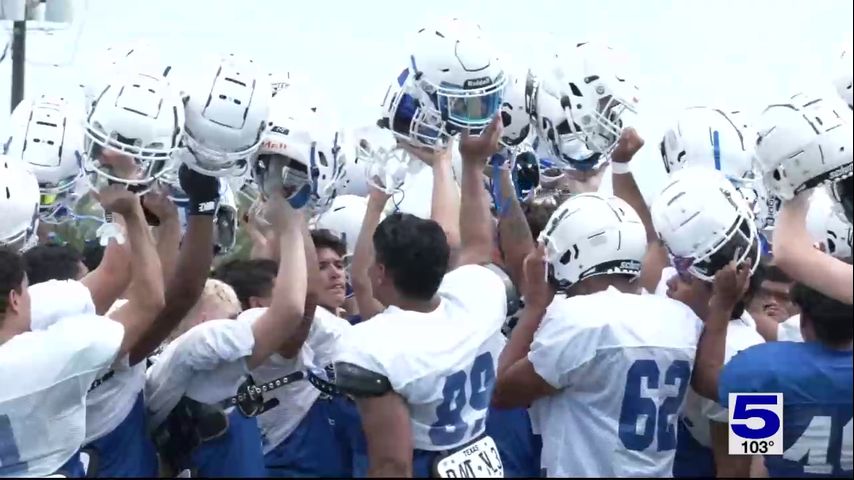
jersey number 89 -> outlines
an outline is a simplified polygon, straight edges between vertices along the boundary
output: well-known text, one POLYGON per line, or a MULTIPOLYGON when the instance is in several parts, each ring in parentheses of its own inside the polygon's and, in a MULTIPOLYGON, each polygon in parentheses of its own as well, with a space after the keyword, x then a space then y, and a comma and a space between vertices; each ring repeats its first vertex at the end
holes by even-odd
POLYGON ((644 382, 649 390, 658 390, 661 386, 660 370, 655 360, 636 360, 628 370, 619 423, 619 437, 627 450, 638 451, 647 450, 657 436, 657 451, 675 450, 676 446, 676 430, 675 423, 678 411, 683 402, 691 372, 690 363, 684 360, 675 360, 664 373, 663 385, 678 387, 676 396, 666 397, 659 407, 656 400, 660 395, 649 398, 642 395, 644 382), (640 433, 638 422, 640 418, 644 418, 640 433))
MULTIPOLYGON (((443 392, 443 399, 436 410, 437 421, 429 428, 429 437, 434 446, 449 446, 457 443, 464 438, 469 426, 462 420, 462 412, 467 403, 472 409, 479 411, 487 409, 490 403, 491 395, 495 380, 495 372, 492 354, 487 352, 476 357, 472 365, 469 376, 463 369, 445 377, 443 392), (466 383, 468 379, 470 384, 470 396, 466 399, 466 383)), ((481 418, 474 425, 472 433, 477 432, 482 427, 483 419, 481 418)))

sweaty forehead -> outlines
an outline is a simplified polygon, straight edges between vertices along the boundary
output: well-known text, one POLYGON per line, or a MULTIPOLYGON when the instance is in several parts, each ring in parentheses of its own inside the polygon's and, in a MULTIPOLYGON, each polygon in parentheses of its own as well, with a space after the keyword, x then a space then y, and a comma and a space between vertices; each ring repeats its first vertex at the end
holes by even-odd
POLYGON ((332 262, 341 261, 342 257, 336 252, 332 249, 327 247, 320 247, 316 249, 318 260, 318 262, 332 262))
POLYGON ((761 283, 761 289, 770 293, 773 293, 787 295, 790 293, 791 285, 790 283, 766 280, 761 283))

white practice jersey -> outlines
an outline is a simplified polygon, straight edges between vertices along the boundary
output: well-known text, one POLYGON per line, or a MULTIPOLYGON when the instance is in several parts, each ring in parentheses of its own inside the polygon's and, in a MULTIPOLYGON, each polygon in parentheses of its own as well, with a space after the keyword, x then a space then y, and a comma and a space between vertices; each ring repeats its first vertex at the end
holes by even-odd
MULTIPOLYGON (((256 384, 265 383, 299 371, 323 367, 326 363, 321 363, 325 355, 327 362, 335 350, 338 339, 350 325, 346 320, 341 319, 319 306, 315 312, 313 322, 307 338, 296 358, 286 358, 278 354, 274 354, 260 366, 252 370, 251 374, 256 384)), ((265 394, 265 401, 275 397, 279 402, 277 406, 265 412, 258 417, 263 436, 263 447, 265 455, 274 449, 291 435, 320 395, 319 391, 307 381, 298 381, 265 394)), ((254 322, 267 309, 257 308, 245 311, 238 317, 238 321, 254 322)))
MULTIPOLYGON (((689 387, 683 412, 683 422, 690 433, 700 445, 711 448, 711 443, 709 421, 723 423, 728 423, 728 410, 714 401, 700 396, 689 387)), ((725 364, 737 353, 747 348, 764 342, 764 338, 758 333, 752 320, 745 311, 745 317, 731 320, 728 325, 726 337, 725 364)))
POLYGON ((595 294, 554 300, 535 334, 528 357, 537 373, 560 393, 534 401, 543 442, 541 462, 549 477, 572 477, 633 476, 666 477, 671 475, 675 451, 677 421, 689 383, 702 323, 690 309, 679 302, 653 295, 624 294, 612 288, 595 294))
POLYGON ((498 357, 505 341, 500 331, 506 316, 506 296, 504 284, 495 273, 482 266, 466 264, 446 274, 439 289, 440 303, 436 310, 425 314, 391 307, 367 321, 352 326, 341 340, 342 348, 336 360, 354 364, 386 376, 395 391, 405 399, 410 408, 414 447, 421 450, 440 451, 455 448, 470 441, 483 433, 496 371, 498 357))
POLYGON ((106 372, 102 372, 93 384, 86 398, 86 444, 92 442, 110 433, 120 425, 131 411, 140 393, 143 389, 146 377, 145 373, 146 365, 145 361, 140 362, 133 366, 129 366, 129 358, 127 354, 123 359, 114 363, 106 372))
POLYGON ((85 398, 87 390, 100 371, 109 366, 115 359, 124 335, 123 325, 106 318, 93 315, 77 315, 62 318, 41 329, 17 335, 0 346, 0 444, 0 477, 15 476, 41 477, 53 474, 68 461, 84 442, 86 421, 85 398))
POLYGON ((781 341, 804 342, 800 326, 800 315, 795 315, 786 320, 778 325, 777 334, 777 340, 781 341))
POLYGON ((201 403, 213 404, 235 395, 248 374, 245 358, 251 355, 255 342, 250 322, 230 320, 209 320, 192 328, 166 346, 152 367, 148 369, 144 393, 146 405, 151 414, 150 422, 152 430, 161 424, 184 395, 201 403))

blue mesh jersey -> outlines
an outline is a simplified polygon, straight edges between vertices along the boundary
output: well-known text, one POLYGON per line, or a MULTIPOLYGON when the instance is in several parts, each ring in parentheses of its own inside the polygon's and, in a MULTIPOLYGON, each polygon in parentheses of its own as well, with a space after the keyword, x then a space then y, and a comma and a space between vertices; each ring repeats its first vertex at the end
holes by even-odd
POLYGON ((782 456, 765 456, 765 463, 770 477, 851 477, 854 442, 852 436, 852 376, 854 372, 852 351, 832 350, 817 342, 798 343, 792 342, 772 342, 751 347, 737 354, 723 369, 719 381, 719 400, 722 405, 727 406, 729 393, 783 393, 783 424, 784 452, 782 456))

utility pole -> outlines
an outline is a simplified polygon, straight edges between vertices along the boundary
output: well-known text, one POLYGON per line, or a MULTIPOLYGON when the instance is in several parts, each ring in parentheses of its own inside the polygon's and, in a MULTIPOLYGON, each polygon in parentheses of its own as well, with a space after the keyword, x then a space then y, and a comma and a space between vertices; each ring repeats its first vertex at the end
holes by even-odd
POLYGON ((27 20, 17 20, 13 22, 12 57, 12 80, 10 108, 13 111, 17 105, 21 102, 24 96, 25 84, 26 46, 27 24, 27 20))

